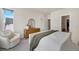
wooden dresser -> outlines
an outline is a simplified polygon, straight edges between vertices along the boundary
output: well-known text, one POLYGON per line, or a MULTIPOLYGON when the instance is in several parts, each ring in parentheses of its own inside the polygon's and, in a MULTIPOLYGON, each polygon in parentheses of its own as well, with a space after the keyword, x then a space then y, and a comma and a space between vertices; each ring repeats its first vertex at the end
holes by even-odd
POLYGON ((31 27, 30 26, 28 30, 24 29, 24 38, 29 38, 29 34, 37 32, 40 32, 40 28, 36 28, 31 27))

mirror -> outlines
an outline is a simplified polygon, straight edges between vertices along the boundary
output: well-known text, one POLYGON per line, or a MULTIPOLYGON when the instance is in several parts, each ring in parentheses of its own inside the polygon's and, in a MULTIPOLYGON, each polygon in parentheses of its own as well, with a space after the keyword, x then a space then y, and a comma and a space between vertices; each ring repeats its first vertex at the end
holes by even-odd
POLYGON ((31 19, 28 20, 28 24, 26 25, 33 27, 35 27, 35 20, 31 18, 31 19))

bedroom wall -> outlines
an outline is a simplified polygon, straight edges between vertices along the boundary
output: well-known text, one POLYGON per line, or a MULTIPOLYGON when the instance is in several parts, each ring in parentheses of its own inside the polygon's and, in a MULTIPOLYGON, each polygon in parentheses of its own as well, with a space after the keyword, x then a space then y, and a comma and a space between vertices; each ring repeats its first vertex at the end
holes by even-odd
POLYGON ((72 41, 78 45, 79 45, 79 8, 77 9, 72 9, 71 12, 72 12, 71 15, 71 22, 72 28, 71 26, 72 36, 72 41))
POLYGON ((0 31, 3 31, 4 27, 3 20, 3 15, 1 7, 0 10, 0 31))
POLYGON ((58 11, 54 12, 53 11, 50 15, 51 23, 51 29, 57 30, 61 31, 61 16, 69 15, 70 13, 69 14, 69 9, 65 9, 61 10, 58 11))
POLYGON ((79 44, 79 9, 62 9, 64 10, 55 11, 57 12, 52 12, 50 16, 51 22, 51 29, 57 30, 61 31, 61 16, 68 15, 70 15, 70 31, 72 34, 72 38, 71 36, 72 41, 76 44, 79 44))
MULTIPOLYGON (((36 22, 35 26, 41 29, 41 31, 48 30, 47 17, 48 16, 44 14, 37 11, 31 10, 33 9, 23 8, 7 8, 13 10, 14 10, 14 22, 13 20, 14 24, 14 28, 15 32, 17 32, 21 34, 23 34, 24 30, 24 28, 26 25, 29 19, 31 18, 35 19, 35 24, 36 22)), ((3 30, 3 15, 2 17, 3 12, 2 14, 3 10, 1 8, 0 11, 0 31, 3 30)))
POLYGON ((47 29, 47 25, 46 21, 47 23, 47 19, 46 15, 43 14, 29 9, 24 9, 20 8, 20 9, 15 8, 13 9, 14 11, 14 27, 15 31, 20 33, 23 34, 24 30, 24 28, 30 18, 36 19, 35 20, 35 24, 36 22, 35 26, 41 29, 41 31, 47 30, 48 28, 47 29))
MULTIPOLYGON (((2 22, 1 17, 0 18, 0 31, 2 31, 2 22)), ((0 11, 0 16, 1 16, 1 9, 0 11)))

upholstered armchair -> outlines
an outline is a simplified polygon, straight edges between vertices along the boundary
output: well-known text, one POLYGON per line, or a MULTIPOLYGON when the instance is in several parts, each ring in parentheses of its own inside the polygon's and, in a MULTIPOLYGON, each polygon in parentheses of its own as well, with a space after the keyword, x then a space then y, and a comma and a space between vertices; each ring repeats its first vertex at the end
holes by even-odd
POLYGON ((0 48, 3 48, 8 49, 13 47, 17 45, 20 41, 20 35, 16 33, 12 32, 8 30, 7 31, 1 32, 0 33, 0 48))

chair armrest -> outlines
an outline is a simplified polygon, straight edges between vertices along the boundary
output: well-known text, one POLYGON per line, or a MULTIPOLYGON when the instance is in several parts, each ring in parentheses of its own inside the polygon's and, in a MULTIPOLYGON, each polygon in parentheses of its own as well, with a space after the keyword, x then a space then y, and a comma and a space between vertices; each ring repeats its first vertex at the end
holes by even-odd
POLYGON ((16 39, 20 39, 20 35, 18 34, 16 34, 11 40, 10 38, 10 42, 16 41, 16 39))
POLYGON ((5 37, 0 36, 0 43, 1 45, 0 46, 4 48, 8 48, 9 44, 9 39, 5 37))
POLYGON ((8 41, 9 42, 8 38, 6 37, 4 37, 0 36, 0 41, 8 41))

